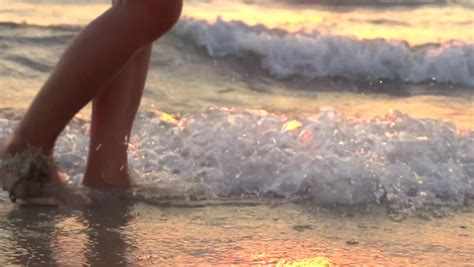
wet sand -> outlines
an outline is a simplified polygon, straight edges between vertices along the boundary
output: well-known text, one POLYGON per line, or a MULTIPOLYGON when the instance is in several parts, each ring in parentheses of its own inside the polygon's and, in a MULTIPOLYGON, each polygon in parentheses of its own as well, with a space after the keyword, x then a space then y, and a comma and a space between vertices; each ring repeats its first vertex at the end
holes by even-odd
POLYGON ((0 265, 50 266, 54 265, 67 266, 89 265, 96 266, 118 266, 131 265, 142 266, 175 265, 227 266, 231 265, 290 266, 324 266, 326 262, 334 265, 431 266, 469 266, 473 261, 474 240, 473 236, 474 214, 466 210, 448 214, 442 218, 425 219, 413 217, 397 222, 390 219, 386 212, 381 210, 341 212, 318 210, 308 206, 286 203, 271 203, 267 201, 225 202, 173 202, 157 204, 139 203, 116 199, 109 199, 95 204, 93 208, 81 211, 52 208, 29 207, 9 204, 5 201, 0 203, 0 265))

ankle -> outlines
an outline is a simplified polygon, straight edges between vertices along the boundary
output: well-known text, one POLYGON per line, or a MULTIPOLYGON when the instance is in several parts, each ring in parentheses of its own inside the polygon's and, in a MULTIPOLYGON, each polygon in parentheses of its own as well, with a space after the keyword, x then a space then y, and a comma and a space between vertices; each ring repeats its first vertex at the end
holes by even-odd
POLYGON ((86 169, 83 182, 84 186, 95 188, 108 187, 127 188, 131 186, 132 184, 128 170, 127 164, 122 165, 118 166, 110 166, 90 164, 86 169))

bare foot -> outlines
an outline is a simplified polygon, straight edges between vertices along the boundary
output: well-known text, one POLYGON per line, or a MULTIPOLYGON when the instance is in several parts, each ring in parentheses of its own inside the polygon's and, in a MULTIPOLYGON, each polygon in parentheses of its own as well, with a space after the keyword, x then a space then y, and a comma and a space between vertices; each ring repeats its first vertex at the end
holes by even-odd
POLYGON ((13 138, 9 136, 0 146, 0 184, 4 190, 9 192, 11 200, 14 202, 18 199, 28 203, 37 203, 41 205, 52 205, 57 190, 65 186, 65 174, 59 171, 53 162, 50 156, 42 154, 40 150, 25 146, 18 142, 13 142, 13 138))

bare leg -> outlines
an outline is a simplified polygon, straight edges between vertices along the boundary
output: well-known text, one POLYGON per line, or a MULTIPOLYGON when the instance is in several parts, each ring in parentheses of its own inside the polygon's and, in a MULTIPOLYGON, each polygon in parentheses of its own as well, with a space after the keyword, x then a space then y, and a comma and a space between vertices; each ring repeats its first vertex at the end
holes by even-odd
MULTIPOLYGON (((137 53, 111 83, 97 96, 93 99, 93 106, 91 128, 91 136, 88 160, 86 171, 84 177, 84 185, 91 187, 104 187, 108 185, 127 187, 132 184, 128 175, 128 167, 127 156, 128 144, 134 119, 140 103, 146 79, 151 53, 152 45, 148 45, 137 53)), ((119 0, 114 0, 112 5, 123 5, 125 1, 119 0)))
MULTIPOLYGON (((0 151, 0 157, 21 152, 31 146, 42 149, 45 154, 51 154, 57 137, 67 124, 79 110, 112 84, 112 80, 123 70, 128 62, 135 56, 139 57, 139 51, 150 51, 144 48, 171 28, 179 17, 182 6, 182 0, 124 0, 121 4, 111 8, 90 24, 80 33, 63 55, 55 69, 35 99, 13 135, 0 151)), ((98 97, 97 103, 105 101, 106 97, 98 97)), ((101 113, 101 108, 96 104, 97 114, 101 113)), ((98 133, 94 140, 100 140, 98 133)), ((101 129, 95 132, 102 133, 101 129)), ((98 115, 93 117, 102 117, 98 115)))
POLYGON ((84 185, 92 187, 103 187, 108 185, 128 187, 131 183, 128 174, 127 154, 128 144, 135 115, 139 106, 147 74, 151 51, 151 45, 144 48, 135 56, 112 82, 107 87, 104 91, 93 100, 93 108, 91 130, 91 138, 87 168, 84 180, 84 185))
MULTIPOLYGON (((122 69, 129 60, 146 44, 165 33, 171 27, 174 22, 170 23, 166 20, 161 24, 153 24, 160 20, 151 17, 156 14, 149 14, 148 8, 169 10, 176 7, 168 7, 166 2, 179 2, 174 0, 165 0, 161 1, 147 0, 138 1, 130 0, 121 5, 113 7, 85 28, 66 51, 51 76, 41 90, 23 119, 17 131, 17 136, 22 139, 21 143, 40 148, 46 153, 50 153, 57 137, 66 125, 78 111, 97 95, 122 69), (151 33, 145 32, 144 26, 157 28, 151 33), (165 2, 161 7, 154 2, 165 2), (142 3, 151 3, 147 5, 142 3)), ((179 10, 173 10, 179 15, 179 10)), ((164 16, 170 14, 158 14, 164 16)))

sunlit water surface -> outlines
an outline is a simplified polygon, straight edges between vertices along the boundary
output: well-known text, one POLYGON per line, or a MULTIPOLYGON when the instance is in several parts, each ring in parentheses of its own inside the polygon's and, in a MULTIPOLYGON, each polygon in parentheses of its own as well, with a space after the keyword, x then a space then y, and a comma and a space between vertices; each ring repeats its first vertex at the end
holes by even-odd
POLYGON ((73 265, 112 266, 134 265, 139 266, 174 265, 227 265, 325 266, 332 264, 403 266, 409 265, 448 266, 460 266, 472 262, 472 250, 474 246, 472 235, 472 213, 460 214, 430 221, 413 218, 400 223, 388 220, 383 214, 361 212, 351 213, 316 211, 288 204, 222 202, 206 203, 202 206, 198 204, 153 205, 133 203, 117 199, 110 199, 96 204, 94 208, 82 213, 62 210, 0 205, 0 233, 2 240, 0 247, 0 263, 35 266, 42 265, 54 265, 69 266, 73 265))
MULTIPOLYGON (((210 265, 251 264, 288 266, 337 264, 458 266, 472 263, 474 221, 471 202, 474 195, 473 91, 474 79, 473 12, 470 5, 377 6, 292 4, 288 1, 264 1, 244 4, 237 1, 186 1, 183 19, 174 30, 155 45, 146 90, 131 142, 130 164, 135 170, 140 187, 134 192, 119 197, 108 194, 95 195, 92 207, 77 211, 61 208, 35 208, 9 204, 6 194, 0 194, 0 265, 46 265, 158 265, 195 264, 210 265)), ((106 1, 24 1, 0 0, 0 139, 10 133, 67 45, 86 23, 108 8, 106 1)), ((59 140, 56 153, 60 166, 69 174, 71 187, 80 184, 86 161, 90 113, 87 107, 69 126, 59 140)))

